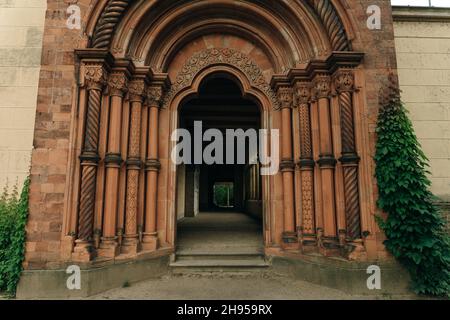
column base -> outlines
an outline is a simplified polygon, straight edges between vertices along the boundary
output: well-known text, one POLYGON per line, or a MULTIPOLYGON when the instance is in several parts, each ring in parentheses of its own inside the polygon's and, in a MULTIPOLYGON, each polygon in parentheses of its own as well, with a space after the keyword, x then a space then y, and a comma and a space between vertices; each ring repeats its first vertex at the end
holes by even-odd
POLYGON ((99 249, 97 249, 98 255, 99 257, 112 258, 116 257, 120 253, 119 246, 116 239, 107 239, 103 238, 101 243, 99 249))
POLYGON ((317 241, 316 235, 310 234, 303 234, 299 240, 299 242, 302 253, 316 253, 318 252, 317 241))
POLYGON ((320 253, 324 256, 340 256, 341 254, 341 246, 340 246, 337 238, 331 237, 323 237, 321 243, 321 245, 319 245, 319 253, 320 253))
POLYGON ((159 242, 156 231, 155 233, 143 233, 143 238, 141 246, 143 251, 155 251, 157 250, 159 245, 159 242))
POLYGON ((361 239, 355 239, 357 240, 348 241, 344 248, 343 249, 343 256, 349 260, 359 261, 363 261, 367 260, 367 252, 364 246, 363 240, 361 239))
POLYGON ((97 255, 96 256, 96 251, 91 242, 82 240, 76 240, 75 243, 74 251, 72 253, 72 261, 77 262, 88 262, 93 260, 97 255))
POLYGON ((295 232, 283 232, 282 237, 282 248, 285 250, 298 250, 300 247, 298 240, 297 233, 295 232))
POLYGON ((135 236, 125 236, 124 239, 123 243, 121 247, 121 253, 127 254, 131 254, 136 255, 141 249, 141 244, 139 243, 137 235, 135 236))

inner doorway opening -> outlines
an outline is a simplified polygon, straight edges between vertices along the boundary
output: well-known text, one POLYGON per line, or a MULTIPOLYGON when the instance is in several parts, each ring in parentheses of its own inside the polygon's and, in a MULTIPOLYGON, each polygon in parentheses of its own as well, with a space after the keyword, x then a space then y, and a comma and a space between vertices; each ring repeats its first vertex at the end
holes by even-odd
MULTIPOLYGON (((214 74, 203 80, 197 95, 183 102, 179 110, 179 127, 188 131, 194 138, 196 127, 201 122, 202 135, 210 129, 220 130, 223 137, 223 160, 212 163, 205 163, 205 158, 200 164, 194 160, 195 139, 192 138, 191 161, 187 164, 177 165, 177 250, 203 250, 223 252, 224 249, 234 251, 243 249, 261 251, 263 247, 262 222, 263 218, 262 189, 257 156, 254 151, 258 141, 245 137, 245 150, 241 148, 243 144, 239 144, 236 137, 234 144, 234 161, 230 162, 226 160, 230 153, 229 144, 226 143, 227 130, 243 130, 239 132, 256 132, 256 138, 261 125, 260 107, 253 101, 243 97, 241 89, 235 80, 223 74, 214 74), (245 152, 244 159, 238 155, 245 152)), ((202 142, 202 151, 216 139, 212 138, 202 142)))

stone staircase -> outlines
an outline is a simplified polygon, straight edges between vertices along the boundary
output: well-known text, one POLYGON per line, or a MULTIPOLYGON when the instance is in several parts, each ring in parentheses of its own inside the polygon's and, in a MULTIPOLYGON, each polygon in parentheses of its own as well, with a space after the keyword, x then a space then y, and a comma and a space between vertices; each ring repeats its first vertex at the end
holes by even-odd
POLYGON ((229 272, 246 273, 263 271, 268 269, 270 264, 265 258, 262 240, 261 227, 258 222, 244 214, 230 212, 226 213, 200 213, 197 217, 185 219, 178 225, 177 240, 177 249, 171 260, 170 265, 173 274, 211 272, 229 272))
POLYGON ((267 271, 270 266, 270 262, 266 260, 264 254, 259 250, 225 250, 221 252, 219 251, 203 251, 179 250, 172 258, 170 265, 171 270, 173 274, 177 274, 213 272, 249 273, 267 271))

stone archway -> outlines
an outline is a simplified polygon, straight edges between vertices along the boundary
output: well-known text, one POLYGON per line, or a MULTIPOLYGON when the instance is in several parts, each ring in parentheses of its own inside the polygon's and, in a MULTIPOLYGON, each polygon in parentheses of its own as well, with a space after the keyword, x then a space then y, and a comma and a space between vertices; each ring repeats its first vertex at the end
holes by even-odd
POLYGON ((353 251, 364 257, 367 248, 363 239, 373 231, 368 187, 370 158, 363 148, 366 138, 362 131, 360 106, 364 100, 363 93, 355 89, 363 82, 364 70, 361 65, 363 54, 351 51, 352 26, 338 1, 316 1, 300 2, 290 7, 280 4, 271 8, 257 1, 243 2, 237 15, 234 1, 217 0, 218 5, 211 9, 206 1, 169 4, 158 1, 142 2, 109 0, 95 8, 92 17, 88 29, 92 34, 91 48, 76 50, 80 65, 79 109, 74 146, 80 153, 72 159, 71 175, 73 182, 68 191, 68 204, 63 232, 68 242, 66 255, 75 260, 90 261, 97 255, 110 260, 118 256, 170 250, 174 247, 175 170, 169 161, 169 133, 176 128, 176 109, 182 99, 190 94, 195 94, 202 79, 211 72, 226 72, 239 79, 244 94, 255 97, 262 104, 263 128, 281 129, 280 174, 265 178, 264 200, 266 250, 272 254, 281 254, 285 250, 349 256, 353 251), (186 12, 194 16, 213 10, 214 18, 198 21, 186 18, 186 12), (267 22, 268 28, 257 22, 257 18, 267 22))
MULTIPOLYGON (((177 129, 178 109, 184 99, 190 96, 198 94, 200 85, 205 78, 215 74, 221 74, 231 79, 239 84, 243 97, 254 101, 259 106, 261 119, 260 124, 260 128, 269 131, 268 146, 271 142, 270 129, 274 128, 279 129, 277 124, 272 123, 272 111, 278 107, 278 100, 270 87, 262 77, 262 72, 260 68, 246 56, 239 52, 226 49, 212 49, 205 52, 200 52, 193 55, 181 69, 176 86, 174 86, 172 91, 167 91, 165 103, 170 114, 169 127, 169 133, 177 129), (188 66, 195 60, 202 56, 206 58, 199 69, 197 66, 191 70, 188 66)), ((274 185, 274 177, 268 176, 261 176, 262 194, 262 214, 265 233, 264 237, 267 244, 272 242, 272 236, 271 227, 274 219, 272 216, 273 208, 277 201, 271 195, 272 186, 274 185)), ((172 188, 169 192, 168 201, 172 202, 167 214, 171 217, 175 217, 175 188, 172 188)), ((172 168, 168 173, 168 180, 172 186, 176 184, 176 166, 172 163, 166 164, 172 168)), ((176 221, 172 220, 171 224, 168 226, 167 233, 171 235, 171 243, 175 243, 175 225, 176 221)), ((175 142, 171 141, 168 150, 172 150, 175 146, 175 142)), ((168 139, 168 136, 162 138, 163 140, 168 139)))

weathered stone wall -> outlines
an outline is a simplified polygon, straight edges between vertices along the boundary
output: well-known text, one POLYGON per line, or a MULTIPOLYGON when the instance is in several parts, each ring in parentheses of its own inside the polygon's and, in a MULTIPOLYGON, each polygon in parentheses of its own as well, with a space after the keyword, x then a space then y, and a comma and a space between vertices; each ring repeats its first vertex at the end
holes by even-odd
POLYGON ((46 0, 0 0, 0 131, 0 189, 7 184, 11 187, 17 182, 21 186, 29 170, 32 146, 38 84, 41 56, 42 40, 45 16, 46 0))
POLYGON ((402 90, 402 97, 409 111, 416 133, 424 151, 430 161, 431 180, 432 184, 431 189, 434 194, 440 198, 438 205, 446 220, 449 232, 450 232, 450 8, 396 8, 394 12, 394 28, 400 85, 402 90))
POLYGON ((397 56, 399 77, 403 99, 409 109, 416 133, 423 148, 430 161, 431 169, 432 191, 443 200, 450 201, 450 9, 443 9, 437 11, 447 13, 447 18, 431 21, 436 9, 423 8, 415 11, 423 12, 424 16, 418 16, 407 20, 400 15, 401 11, 396 11, 394 28, 397 56), (428 18, 424 15, 428 12, 428 18))
MULTIPOLYGON (((81 48, 86 45, 87 39, 82 30, 70 30, 65 25, 67 4, 61 0, 47 0, 47 9, 36 115, 36 127, 34 133, 34 149, 32 159, 32 169, 30 195, 30 216, 27 228, 27 242, 25 262, 25 268, 30 269, 57 268, 61 262, 71 258, 64 255, 68 236, 61 234, 62 228, 71 222, 64 218, 64 209, 68 202, 77 200, 69 197, 65 190, 73 182, 67 174, 69 168, 80 153, 70 142, 76 133, 70 129, 77 112, 77 68, 74 57, 74 48, 81 48)), ((395 69, 395 54, 393 30, 390 6, 385 0, 350 0, 345 8, 354 28, 353 41, 354 50, 366 53, 363 66, 365 75, 359 79, 365 99, 359 102, 366 106, 361 117, 367 121, 362 128, 370 144, 362 153, 366 156, 374 153, 375 139, 375 125, 378 106, 378 93, 391 68, 395 69), (366 22, 367 18, 366 7, 377 3, 382 9, 383 30, 368 30, 366 22)), ((378 258, 385 253, 382 244, 382 236, 375 226, 375 222, 371 220, 370 224, 374 229, 374 234, 367 244, 373 253, 379 252, 378 258)), ((375 209, 372 194, 375 195, 376 186, 373 178, 373 166, 367 166, 364 174, 372 184, 367 196, 365 205, 370 208, 369 214, 373 214, 375 209)), ((82 28, 86 25, 88 15, 96 1, 80 0, 76 3, 81 8, 82 28)))

